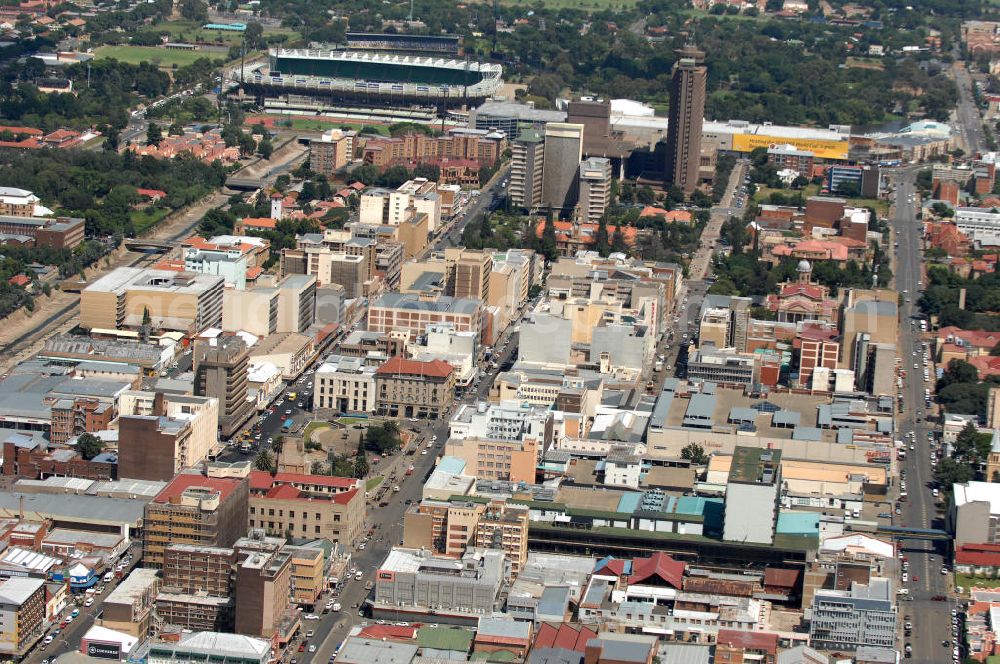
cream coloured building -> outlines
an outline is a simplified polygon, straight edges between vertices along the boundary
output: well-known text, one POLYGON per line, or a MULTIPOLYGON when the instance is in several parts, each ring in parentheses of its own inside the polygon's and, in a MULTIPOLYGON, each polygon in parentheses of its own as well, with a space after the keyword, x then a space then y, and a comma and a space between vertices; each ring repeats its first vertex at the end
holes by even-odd
POLYGON ((90 285, 81 292, 80 309, 80 326, 86 329, 116 329, 141 327, 147 314, 153 329, 178 331, 192 335, 211 327, 218 327, 222 323, 224 278, 220 276, 129 267, 123 267, 115 270, 90 285))
POLYGON ((340 413, 373 413, 376 407, 375 374, 377 367, 367 365, 364 357, 353 357, 331 356, 315 371, 314 378, 313 407, 317 410, 331 410, 340 413))

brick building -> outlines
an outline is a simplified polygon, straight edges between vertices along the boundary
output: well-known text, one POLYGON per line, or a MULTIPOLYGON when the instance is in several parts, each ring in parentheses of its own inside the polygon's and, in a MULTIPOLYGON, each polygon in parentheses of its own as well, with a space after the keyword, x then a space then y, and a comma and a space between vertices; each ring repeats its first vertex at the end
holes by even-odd
POLYGON ((443 136, 431 136, 421 133, 410 133, 402 136, 389 138, 366 138, 362 156, 364 162, 380 167, 385 167, 396 164, 417 162, 447 158, 473 160, 482 164, 494 165, 506 147, 507 141, 502 134, 482 130, 454 129, 448 134, 443 136))
POLYGON ((70 477, 97 480, 117 480, 117 463, 109 461, 88 461, 79 456, 76 451, 68 448, 60 448, 48 449, 41 444, 25 446, 19 446, 12 442, 6 442, 3 446, 3 460, 2 471, 3 475, 33 479, 55 476, 70 477))

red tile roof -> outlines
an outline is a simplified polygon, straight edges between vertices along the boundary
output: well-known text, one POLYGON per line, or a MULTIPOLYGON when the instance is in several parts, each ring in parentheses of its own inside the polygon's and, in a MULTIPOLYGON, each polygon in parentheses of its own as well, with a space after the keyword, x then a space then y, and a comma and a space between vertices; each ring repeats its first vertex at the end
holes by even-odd
POLYGON ((633 572, 628 579, 628 584, 638 584, 656 577, 678 589, 682 588, 683 579, 686 563, 676 560, 662 552, 658 552, 647 558, 639 558, 633 559, 633 572))
POLYGON ((178 475, 165 486, 155 498, 153 502, 164 504, 169 502, 173 498, 177 498, 185 491, 191 488, 205 488, 219 492, 221 500, 225 500, 236 488, 240 484, 240 480, 227 478, 212 478, 193 473, 183 473, 178 475))
POLYGON ((576 651, 581 653, 585 652, 587 641, 597 637, 597 632, 585 626, 576 627, 572 625, 564 623, 555 626, 549 623, 542 623, 536 634, 533 648, 563 648, 576 651))
POLYGON ((8 279, 8 284, 15 286, 25 286, 31 283, 30 278, 23 274, 19 274, 13 276, 8 279))
POLYGON ((402 374, 446 378, 453 372, 453 367, 449 363, 439 359, 428 361, 411 360, 396 356, 387 361, 377 369, 377 375, 397 375, 402 374))
POLYGON ((969 357, 967 361, 977 369, 979 379, 982 380, 990 376, 1000 375, 1000 357, 988 356, 969 357))
POLYGON ((675 222, 690 223, 692 220, 692 215, 690 211, 682 210, 677 210, 669 211, 660 207, 650 206, 646 206, 640 211, 639 218, 662 217, 669 222, 675 222))
POLYGON ((765 569, 764 582, 764 587, 796 588, 800 575, 800 570, 769 567, 765 569))
POLYGON ((356 488, 358 484, 358 480, 351 478, 346 478, 331 476, 284 472, 279 472, 273 475, 264 471, 250 471, 250 490, 266 490, 277 484, 318 485, 345 490, 356 488))
POLYGON ((967 330, 954 326, 949 326, 938 329, 937 338, 941 340, 954 339, 960 339, 965 346, 982 349, 990 350, 1000 342, 1000 332, 994 332, 979 330, 967 330))
POLYGON ((778 634, 763 632, 754 632, 724 629, 718 631, 716 642, 717 644, 738 647, 745 649, 763 650, 773 654, 777 652, 778 634))
POLYGON ((956 564, 962 564, 980 566, 1000 566, 1000 545, 983 543, 981 544, 967 544, 959 546, 954 556, 956 564))
POLYGON ((162 198, 167 195, 165 191, 156 189, 146 189, 140 188, 136 190, 138 195, 151 198, 162 198))
POLYGON ((264 228, 272 229, 276 227, 276 220, 267 217, 261 218, 246 217, 241 220, 240 224, 245 227, 264 228))
POLYGON ((391 625, 369 625, 362 628, 358 635, 359 637, 372 639, 405 640, 411 640, 415 638, 417 629, 413 627, 406 627, 391 625))
POLYGON ((631 562, 623 559, 609 559, 593 573, 597 574, 606 575, 610 574, 618 577, 625 573, 625 566, 631 562))
POLYGON ((298 489, 293 486, 285 484, 280 484, 270 489, 266 495, 267 498, 282 499, 282 500, 295 499, 299 498, 302 494, 298 489))

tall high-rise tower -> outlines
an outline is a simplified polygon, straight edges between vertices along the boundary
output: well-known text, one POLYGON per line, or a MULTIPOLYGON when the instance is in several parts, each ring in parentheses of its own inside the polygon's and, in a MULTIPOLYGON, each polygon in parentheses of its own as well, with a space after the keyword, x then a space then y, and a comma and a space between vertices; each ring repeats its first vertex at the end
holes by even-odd
POLYGON ((694 191, 698 182, 699 167, 706 89, 707 69, 704 65, 705 53, 692 45, 676 51, 678 59, 673 68, 670 95, 670 114, 667 139, 667 153, 664 176, 666 187, 677 185, 687 195, 694 191))

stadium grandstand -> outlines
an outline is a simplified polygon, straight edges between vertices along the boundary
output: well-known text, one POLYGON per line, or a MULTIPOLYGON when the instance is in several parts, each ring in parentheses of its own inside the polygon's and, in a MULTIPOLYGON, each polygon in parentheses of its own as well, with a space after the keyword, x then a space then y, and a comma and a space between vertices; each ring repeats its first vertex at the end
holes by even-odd
POLYGON ((502 84, 502 69, 500 65, 451 59, 397 55, 382 53, 329 50, 279 49, 270 51, 268 61, 249 69, 244 80, 246 91, 263 99, 286 95, 305 95, 330 100, 343 100, 368 104, 394 106, 426 105, 446 107, 480 103, 497 92, 502 84))
POLYGON ((354 50, 412 54, 421 54, 445 56, 458 56, 461 36, 455 35, 421 35, 348 32, 346 36, 346 45, 348 50, 354 50))

